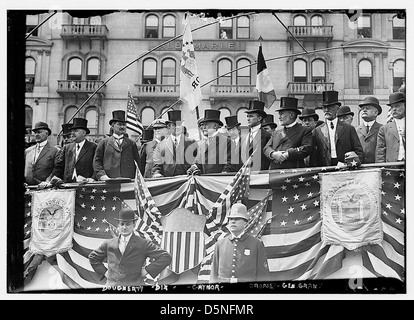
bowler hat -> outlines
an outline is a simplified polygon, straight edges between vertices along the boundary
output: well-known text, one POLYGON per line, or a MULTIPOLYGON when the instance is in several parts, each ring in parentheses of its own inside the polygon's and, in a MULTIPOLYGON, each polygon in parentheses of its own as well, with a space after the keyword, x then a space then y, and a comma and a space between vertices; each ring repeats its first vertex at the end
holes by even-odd
POLYGON ((236 115, 233 116, 225 117, 226 124, 226 128, 229 129, 231 129, 242 124, 239 122, 238 122, 237 115, 236 115))
POLYGON ((336 91, 323 91, 322 93, 323 99, 322 106, 329 106, 335 104, 341 106, 341 104, 338 100, 338 92, 336 91))
POLYGON ((275 110, 278 111, 289 110, 294 111, 298 114, 301 114, 301 112, 298 108, 298 99, 293 97, 281 97, 280 104, 280 109, 275 110))
POLYGON ((350 115, 354 116, 354 112, 352 112, 349 106, 342 106, 338 109, 337 116, 338 117, 347 115, 351 114, 350 115))
POLYGON ((153 129, 149 128, 145 129, 144 129, 143 133, 142 138, 143 141, 149 141, 153 140, 154 133, 153 129))
POLYGON ((170 118, 166 121, 167 125, 169 123, 173 123, 182 121, 181 118, 181 110, 170 110, 172 111, 168 111, 168 118, 170 118))
POLYGON ((87 127, 88 120, 83 118, 74 118, 73 120, 73 124, 71 130, 78 129, 84 129, 88 135, 90 132, 90 131, 87 127))
POLYGON ((241 218, 246 220, 247 222, 248 220, 247 209, 245 205, 241 203, 236 203, 231 207, 231 211, 228 217, 228 219, 235 218, 241 218))
POLYGON ((315 109, 307 107, 306 106, 303 110, 302 114, 299 117, 301 120, 305 118, 311 117, 314 118, 315 121, 317 121, 319 120, 319 116, 315 111, 315 109))
POLYGON ((62 135, 65 136, 70 135, 71 133, 71 128, 73 124, 69 123, 65 123, 63 124, 62 125, 62 135))
POLYGON ((361 104, 358 105, 361 107, 369 105, 376 107, 378 111, 378 115, 380 115, 382 112, 382 108, 379 104, 379 103, 378 99, 372 96, 367 96, 361 104))
POLYGON ((127 122, 125 115, 125 111, 123 110, 116 110, 112 112, 113 116, 113 120, 112 118, 109 122, 110 125, 112 125, 113 122, 127 122))
POLYGON ((166 128, 167 126, 166 121, 162 119, 158 119, 158 121, 157 119, 153 125, 152 124, 153 129, 155 129, 166 128))
POLYGON ((34 132, 38 131, 36 130, 46 129, 49 133, 50 136, 51 132, 51 131, 47 123, 40 121, 36 123, 34 129, 31 130, 34 132))
POLYGON ((262 123, 262 127, 267 126, 265 125, 270 125, 274 127, 275 129, 277 126, 277 125, 274 121, 274 116, 271 114, 267 114, 267 116, 266 117, 262 123))
POLYGON ((395 103, 404 101, 405 103, 405 94, 401 92, 394 92, 390 94, 389 99, 389 103, 386 105, 390 106, 395 103))
POLYGON ((220 111, 218 110, 210 109, 206 109, 204 115, 204 117, 201 123, 210 122, 215 122, 219 124, 221 126, 223 126, 223 124, 221 120, 220 119, 220 111))
POLYGON ((135 214, 134 210, 133 210, 130 208, 122 208, 119 213, 119 217, 114 219, 118 221, 134 221, 138 219, 138 218, 135 214))
POLYGON ((265 103, 259 100, 250 100, 249 103, 249 109, 244 113, 257 113, 263 116, 264 119, 267 115, 268 114, 264 111, 265 103))

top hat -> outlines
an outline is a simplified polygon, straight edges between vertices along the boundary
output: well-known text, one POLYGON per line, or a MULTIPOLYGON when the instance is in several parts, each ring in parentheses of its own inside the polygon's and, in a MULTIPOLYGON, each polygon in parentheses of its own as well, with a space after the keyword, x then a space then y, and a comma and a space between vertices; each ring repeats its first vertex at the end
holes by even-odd
POLYGON ((338 100, 338 92, 336 91, 324 91, 322 92, 323 98, 322 106, 328 106, 336 104, 340 106, 341 106, 341 104, 338 100))
POLYGON ((267 114, 267 116, 266 117, 262 123, 262 127, 268 125, 270 125, 276 128, 277 126, 277 125, 274 121, 274 116, 271 114, 267 114))
POLYGON ((34 129, 31 130, 34 132, 38 131, 36 130, 46 129, 49 133, 50 136, 51 132, 51 131, 47 123, 40 121, 36 123, 34 129))
POLYGON ((172 111, 168 111, 168 116, 169 120, 165 122, 168 124, 169 123, 181 122, 181 110, 170 110, 172 111))
POLYGON ((404 101, 405 103, 405 94, 401 92, 394 92, 390 94, 389 99, 389 103, 386 105, 390 106, 395 103, 404 101))
POLYGON ((167 126, 166 121, 162 119, 158 119, 158 121, 157 119, 153 125, 152 124, 153 129, 155 129, 166 128, 167 126))
POLYGON ((69 123, 65 123, 63 124, 62 125, 62 135, 65 136, 70 135, 71 133, 71 128, 73 124, 69 123))
POLYGON ((71 130, 77 129, 80 128, 85 130, 88 135, 90 133, 90 131, 87 127, 88 120, 83 118, 74 118, 73 120, 73 124, 71 130))
POLYGON ((244 113, 257 113, 263 116, 264 119, 267 115, 268 114, 264 111, 265 103, 261 101, 257 100, 250 100, 249 103, 249 109, 244 113))
POLYGON ((210 109, 206 109, 205 112, 204 117, 201 123, 210 122, 215 122, 219 124, 221 126, 223 126, 223 124, 221 120, 220 119, 220 111, 218 110, 210 109))
POLYGON ((235 218, 241 218, 246 220, 247 221, 248 221, 247 208, 244 204, 240 203, 236 203, 231 207, 231 211, 228 217, 228 219, 235 218))
POLYGON ((382 112, 382 108, 379 104, 379 103, 378 99, 372 96, 367 96, 361 104, 358 105, 361 107, 368 105, 371 105, 377 108, 378 112, 378 114, 379 116, 382 112))
POLYGON ((352 112, 349 106, 342 106, 338 109, 337 113, 337 117, 348 115, 350 114, 350 115, 354 116, 354 112, 352 112))
POLYGON ((112 118, 109 122, 110 125, 112 125, 113 122, 127 122, 126 118, 125 117, 125 111, 123 110, 116 110, 112 112, 113 116, 113 120, 112 118))
POLYGON ((229 129, 231 129, 242 124, 239 122, 238 122, 237 115, 236 115, 233 116, 225 117, 226 124, 226 128, 229 129))
POLYGON ((138 218, 135 214, 134 210, 133 210, 130 208, 122 208, 119 213, 119 217, 114 219, 118 221, 134 221, 138 220, 138 218))
POLYGON ((149 141, 153 140, 154 132, 152 128, 147 128, 149 129, 144 129, 142 137, 143 142, 144 141, 149 141))
POLYGON ((275 110, 278 111, 289 110, 294 111, 298 114, 301 114, 301 112, 298 108, 298 99, 293 97, 281 97, 280 104, 280 109, 275 110))
POLYGON ((319 116, 315 111, 315 109, 307 107, 306 106, 303 110, 302 114, 299 117, 301 120, 305 118, 312 117, 313 117, 315 121, 317 121, 319 120, 319 116))

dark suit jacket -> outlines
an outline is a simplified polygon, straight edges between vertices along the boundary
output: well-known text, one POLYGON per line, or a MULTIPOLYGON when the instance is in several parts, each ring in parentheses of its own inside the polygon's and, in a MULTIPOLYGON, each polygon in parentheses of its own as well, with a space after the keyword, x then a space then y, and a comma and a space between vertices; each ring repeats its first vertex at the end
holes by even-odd
POLYGON ((152 176, 153 162, 153 154, 155 149, 158 144, 157 140, 153 140, 147 142, 143 144, 139 150, 140 158, 139 169, 144 178, 151 178, 152 176))
POLYGON ((376 162, 384 163, 385 162, 394 162, 398 161, 398 156, 400 144, 401 143, 397 127, 395 121, 392 121, 382 126, 379 130, 377 138, 376 157, 376 162))
POLYGON ((26 149, 24 153, 25 157, 25 179, 27 184, 32 185, 37 185, 41 182, 45 181, 49 181, 52 176, 52 173, 56 165, 57 157, 59 150, 56 146, 52 146, 48 141, 37 158, 36 162, 34 162, 36 144, 26 149))
POLYGON ((71 143, 64 146, 62 150, 60 150, 54 175, 60 178, 65 182, 70 182, 77 181, 72 178, 75 167, 76 169, 76 173, 86 178, 95 178, 95 173, 92 165, 97 145, 93 142, 86 140, 80 152, 77 160, 75 160, 76 156, 76 143, 71 143))
POLYGON ((197 142, 194 140, 181 135, 179 143, 176 148, 175 157, 174 156, 174 150, 173 141, 170 135, 157 145, 154 151, 153 160, 153 164, 152 175, 158 173, 165 177, 168 177, 180 175, 186 175, 187 171, 194 162, 197 151, 197 142))
MULTIPOLYGON (((263 150, 266 145, 271 138, 272 134, 261 128, 254 138, 253 143, 254 149, 252 165, 251 170, 253 171, 268 170, 270 165, 270 160, 264 155, 263 150)), ((248 134, 242 138, 242 161, 245 162, 249 157, 249 134, 248 134)))
POLYGON ((242 159, 242 138, 240 137, 238 142, 236 146, 236 142, 233 140, 231 140, 231 157, 232 171, 237 172, 242 167, 244 163, 242 159))
MULTIPOLYGON (((337 160, 344 163, 345 153, 353 151, 357 154, 361 162, 364 163, 364 156, 362 147, 355 129, 353 126, 344 123, 338 120, 335 136, 337 160)), ((314 149, 311 155, 310 164, 312 166, 331 166, 331 150, 328 127, 326 123, 315 128, 312 133, 313 133, 314 149)))
POLYGON ((377 138, 378 132, 382 125, 375 121, 370 130, 368 134, 366 128, 363 124, 357 127, 356 126, 356 131, 360 140, 363 149, 364 155, 364 163, 375 163, 376 152, 377 138))
POLYGON ((147 258, 155 259, 149 265, 145 267, 146 271, 153 277, 155 277, 170 264, 172 259, 168 252, 158 247, 153 243, 134 234, 133 233, 123 254, 119 249, 119 238, 114 238, 104 241, 99 248, 91 252, 88 257, 92 267, 99 276, 103 279, 106 272, 108 269, 107 286, 125 285, 135 286, 144 284, 141 274, 141 270, 145 264, 147 258), (103 261, 107 262, 108 268, 105 267, 103 261))
POLYGON ((93 164, 94 171, 95 171, 97 180, 99 180, 105 173, 108 177, 113 178, 121 177, 135 179, 136 167, 135 162, 139 164, 139 155, 136 143, 124 136, 122 146, 118 147, 114 137, 110 136, 100 141, 96 149, 93 164))
POLYGON ((231 141, 230 137, 221 133, 217 133, 214 137, 209 140, 209 138, 202 140, 198 142, 198 149, 196 158, 195 163, 202 174, 216 173, 227 172, 231 172, 235 171, 231 163, 231 141))
POLYGON ((272 137, 264 148, 264 153, 266 157, 270 159, 271 153, 275 151, 287 151, 289 155, 288 160, 280 164, 278 164, 271 160, 270 169, 300 168, 305 167, 304 158, 310 155, 313 148, 312 133, 312 129, 308 127, 305 127, 298 123, 285 131, 283 127, 275 131, 272 135, 272 137))

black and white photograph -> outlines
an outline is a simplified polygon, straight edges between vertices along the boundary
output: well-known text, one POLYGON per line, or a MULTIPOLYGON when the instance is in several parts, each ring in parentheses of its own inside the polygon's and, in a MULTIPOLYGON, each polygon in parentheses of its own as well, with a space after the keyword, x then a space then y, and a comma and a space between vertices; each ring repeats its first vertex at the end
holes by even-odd
MULTIPOLYGON (((3 203, 7 204, 4 226, 7 257, 4 267, 7 300, 34 294, 70 296, 81 299, 84 294, 102 297, 125 295, 128 299, 189 296, 193 299, 250 296, 267 299, 295 299, 296 295, 333 299, 332 293, 359 300, 363 296, 406 298, 408 292, 407 208, 409 200, 406 190, 409 124, 406 120, 406 82, 409 78, 408 2, 391 3, 375 2, 327 5, 325 1, 284 4, 270 3, 240 3, 238 7, 202 2, 196 6, 186 3, 178 7, 133 3, 76 7, 61 4, 38 6, 8 3, 7 14, 7 115, 7 191, 3 203)), ((253 314, 252 306, 206 306, 201 309, 179 309, 167 304, 158 311, 161 315, 192 314, 253 314)))

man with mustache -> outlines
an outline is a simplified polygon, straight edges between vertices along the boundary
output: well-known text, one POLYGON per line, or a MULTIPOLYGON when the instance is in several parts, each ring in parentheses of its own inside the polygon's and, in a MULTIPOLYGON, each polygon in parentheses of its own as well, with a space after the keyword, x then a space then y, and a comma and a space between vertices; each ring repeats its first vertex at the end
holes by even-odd
POLYGON ((113 135, 100 141, 96 149, 93 164, 93 168, 96 174, 97 180, 107 180, 111 178, 116 178, 121 177, 135 179, 136 166, 139 162, 139 154, 137 144, 125 136, 126 132, 126 122, 125 111, 121 110, 115 110, 113 113, 113 118, 109 122, 109 123, 113 129, 113 135))
POLYGON ((341 104, 338 100, 338 91, 323 91, 323 97, 322 110, 324 111, 325 123, 317 127, 313 131, 314 150, 311 155, 310 162, 310 166, 336 166, 340 162, 345 163, 345 155, 349 152, 354 151, 357 155, 361 163, 364 163, 364 156, 362 147, 356 131, 354 127, 338 120, 337 115, 338 110, 341 104))

